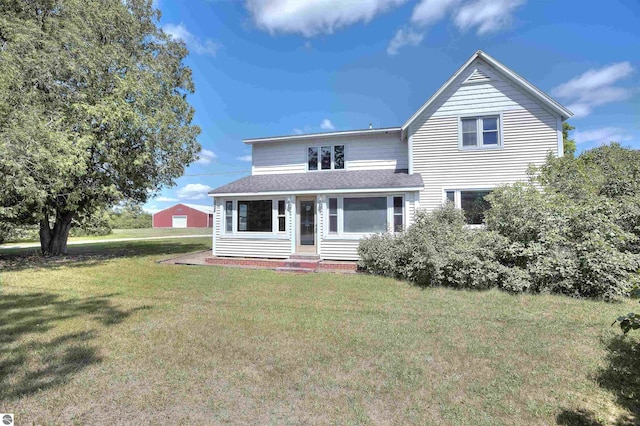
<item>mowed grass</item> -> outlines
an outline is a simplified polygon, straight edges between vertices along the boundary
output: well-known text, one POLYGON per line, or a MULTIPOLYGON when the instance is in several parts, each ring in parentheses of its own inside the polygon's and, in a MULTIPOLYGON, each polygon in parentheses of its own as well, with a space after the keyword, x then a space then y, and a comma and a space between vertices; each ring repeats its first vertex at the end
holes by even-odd
POLYGON ((609 326, 614 318, 637 307, 631 302, 612 304, 550 296, 512 296, 498 291, 476 292, 417 288, 403 282, 364 275, 288 275, 269 271, 157 264, 157 260, 182 252, 207 248, 208 239, 133 243, 78 249, 69 261, 4 260, 0 301, 0 412, 16 413, 17 424, 162 424, 250 423, 255 424, 445 424, 458 425, 635 424, 639 394, 637 336, 619 337, 619 328, 609 326))
MULTIPOLYGON (((212 235, 212 228, 143 228, 139 229, 113 229, 111 234, 98 236, 69 237, 69 243, 101 240, 109 240, 127 238, 139 238, 160 237, 173 236, 196 235, 212 235)), ((9 247, 12 245, 18 245, 26 243, 40 243, 37 239, 26 239, 17 241, 10 241, 2 246, 9 247)))

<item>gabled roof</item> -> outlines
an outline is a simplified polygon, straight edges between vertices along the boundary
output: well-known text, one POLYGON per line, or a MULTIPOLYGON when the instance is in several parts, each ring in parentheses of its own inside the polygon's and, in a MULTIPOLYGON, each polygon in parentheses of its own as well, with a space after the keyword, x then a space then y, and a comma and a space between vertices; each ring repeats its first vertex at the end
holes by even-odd
POLYGON ((239 195, 275 195, 310 193, 371 192, 379 192, 393 190, 421 190, 423 186, 423 181, 420 174, 409 175, 406 170, 369 170, 347 171, 342 170, 338 171, 323 171, 303 173, 254 175, 245 177, 215 189, 209 192, 210 196, 239 195))
POLYGON ((514 72, 481 50, 477 50, 459 69, 406 121, 401 128, 403 132, 407 131, 408 127, 444 93, 453 83, 476 59, 480 58, 490 65, 495 69, 509 81, 530 95, 535 99, 560 116, 565 120, 573 116, 573 113, 558 103, 542 91, 514 72))
POLYGON ((214 209, 213 206, 202 205, 192 204, 182 203, 178 203, 180 204, 203 213, 212 214, 214 213, 214 209))

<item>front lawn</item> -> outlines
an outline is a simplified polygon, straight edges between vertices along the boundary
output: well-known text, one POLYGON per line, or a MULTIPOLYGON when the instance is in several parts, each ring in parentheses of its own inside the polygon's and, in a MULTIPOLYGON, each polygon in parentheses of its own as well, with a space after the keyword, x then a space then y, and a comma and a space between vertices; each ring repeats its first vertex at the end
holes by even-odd
POLYGON ((105 245, 91 248, 74 248, 72 261, 39 261, 1 258, 0 335, 0 412, 16 414, 16 424, 93 424, 116 423, 139 424, 283 423, 511 425, 516 424, 634 424, 633 414, 638 415, 639 369, 635 335, 620 340, 618 328, 609 326, 614 318, 637 307, 635 303, 610 304, 551 296, 510 295, 496 291, 476 292, 416 288, 402 282, 365 275, 287 275, 274 272, 212 267, 161 265, 155 261, 174 253, 207 248, 208 238, 105 245))
MULTIPOLYGON (((85 241, 121 239, 126 238, 138 238, 161 237, 175 236, 194 235, 212 235, 212 228, 141 228, 139 229, 113 229, 111 234, 94 236, 69 237, 69 243, 85 241)), ((21 240, 5 242, 4 247, 9 247, 12 245, 21 245, 25 243, 39 243, 38 239, 25 239, 21 240)))

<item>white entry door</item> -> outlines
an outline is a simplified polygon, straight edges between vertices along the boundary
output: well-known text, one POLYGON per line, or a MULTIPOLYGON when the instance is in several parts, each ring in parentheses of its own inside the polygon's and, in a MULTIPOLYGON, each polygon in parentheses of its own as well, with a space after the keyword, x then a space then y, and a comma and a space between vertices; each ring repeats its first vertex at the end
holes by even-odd
POLYGON ((172 227, 175 228, 187 228, 187 216, 182 215, 184 216, 172 216, 172 227))

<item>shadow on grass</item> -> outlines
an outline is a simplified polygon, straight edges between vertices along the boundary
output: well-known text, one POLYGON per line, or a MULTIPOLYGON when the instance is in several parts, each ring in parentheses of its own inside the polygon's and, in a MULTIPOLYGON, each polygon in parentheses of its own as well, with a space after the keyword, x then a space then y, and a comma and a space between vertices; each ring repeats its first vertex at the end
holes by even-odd
MULTIPOLYGON (((596 381, 600 387, 612 393, 616 398, 617 404, 629 412, 631 416, 622 416, 615 421, 614 425, 635 425, 640 423, 640 346, 637 341, 626 336, 616 336, 607 342, 607 366, 598 373, 596 381)), ((586 410, 578 410, 574 411, 564 410, 557 417, 557 424, 575 426, 596 426, 605 425, 597 417, 596 413, 586 410)))
POLYGON ((149 305, 126 310, 120 309, 111 302, 110 298, 116 295, 109 295, 79 299, 64 299, 57 295, 46 293, 15 294, 0 295, 0 402, 4 402, 64 384, 74 375, 90 365, 98 363, 102 360, 97 347, 91 343, 96 337, 96 330, 69 333, 60 335, 58 330, 64 321, 75 318, 81 318, 85 321, 96 321, 103 326, 107 327, 120 323, 137 310, 150 309, 149 305), (56 337, 48 337, 49 333, 56 337))
POLYGON ((8 253, 0 251, 0 271, 17 271, 26 269, 41 268, 53 269, 61 267, 82 267, 100 264, 109 259, 139 257, 154 255, 164 255, 171 256, 210 249, 210 243, 207 238, 207 245, 190 240, 181 242, 173 240, 160 240, 104 243, 69 246, 68 254, 60 257, 45 257, 40 255, 38 251, 32 248, 28 249, 17 249, 8 253))

